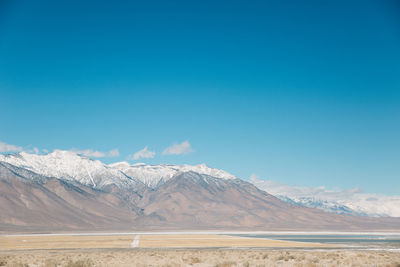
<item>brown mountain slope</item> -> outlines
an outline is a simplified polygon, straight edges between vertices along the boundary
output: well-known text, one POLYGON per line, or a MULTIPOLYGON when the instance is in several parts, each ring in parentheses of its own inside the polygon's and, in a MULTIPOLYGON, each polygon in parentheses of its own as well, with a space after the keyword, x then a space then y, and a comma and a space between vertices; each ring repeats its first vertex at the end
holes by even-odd
POLYGON ((148 188, 138 193, 111 186, 101 189, 96 189, 76 183, 67 182, 59 179, 44 177, 30 171, 7 164, 0 163, 0 232, 15 231, 54 231, 145 230, 155 229, 160 230, 209 229, 240 230, 400 230, 400 219, 358 217, 329 214, 319 210, 292 205, 282 201, 246 182, 238 179, 230 179, 226 180, 192 172, 180 173, 167 182, 155 189, 148 188))
MULTIPOLYGON (((44 179, 40 176, 35 180, 26 179, 16 173, 8 166, 0 164, 0 223, 2 223, 4 228, 18 228, 18 226, 25 228, 46 230, 57 229, 99 229, 116 228, 120 227, 127 228, 137 216, 137 210, 133 209, 122 199, 115 194, 106 193, 84 186, 71 184, 54 178, 50 179, 44 179)), ((35 175, 33 172, 29 175, 35 175)))
POLYGON ((378 229, 400 229, 399 219, 377 219, 373 218, 339 215, 327 213, 320 210, 288 204, 244 181, 238 180, 223 180, 191 172, 187 172, 178 175, 173 179, 162 185, 154 191, 146 191, 140 204, 146 216, 151 216, 151 220, 147 220, 148 226, 155 227, 197 229, 205 228, 228 229, 271 230, 277 229, 284 230, 355 230, 378 229))

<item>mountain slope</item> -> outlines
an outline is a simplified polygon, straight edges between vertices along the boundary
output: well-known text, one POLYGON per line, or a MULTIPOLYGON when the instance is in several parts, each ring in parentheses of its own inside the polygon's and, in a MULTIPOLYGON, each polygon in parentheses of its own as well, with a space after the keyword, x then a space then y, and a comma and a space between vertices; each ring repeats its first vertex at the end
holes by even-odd
POLYGON ((169 165, 165 164, 155 165, 148 165, 141 163, 130 165, 126 162, 120 162, 108 165, 121 171, 130 177, 138 179, 149 187, 154 188, 167 181, 177 174, 181 172, 186 172, 191 171, 196 173, 209 175, 217 178, 226 179, 236 179, 236 177, 222 170, 211 168, 204 164, 194 165, 169 165))
POLYGON ((260 189, 266 191, 275 196, 287 202, 309 207, 316 208, 333 213, 361 216, 378 217, 400 217, 400 196, 387 196, 369 193, 365 193, 359 188, 354 188, 349 190, 331 189, 327 189, 323 187, 309 187, 291 186, 270 181, 253 178, 251 182, 260 189))
POLYGON ((105 192, 99 191, 83 185, 76 185, 54 178, 47 178, 29 171, 23 170, 16 171, 17 167, 0 163, 0 222, 4 225, 18 226, 24 228, 45 230, 46 229, 89 229, 116 228, 129 226, 138 215, 138 211, 129 207, 124 201, 116 195, 105 192), (24 172, 29 175, 27 178, 22 175, 24 172))
POLYGON ((151 216, 152 220, 147 221, 147 225, 153 225, 155 229, 161 225, 167 228, 174 228, 183 227, 187 229, 199 229, 203 228, 214 229, 226 229, 289 230, 299 229, 306 230, 320 230, 324 229, 337 230, 351 230, 389 228, 400 228, 392 221, 331 214, 315 209, 288 204, 269 194, 258 189, 250 183, 237 179, 224 180, 192 172, 178 174, 155 190, 145 192, 140 203, 145 215, 151 216))
POLYGON ((368 216, 370 215, 356 210, 351 209, 347 206, 334 201, 331 201, 323 200, 313 197, 291 198, 281 195, 276 195, 278 198, 288 203, 295 204, 306 207, 319 209, 324 211, 326 212, 345 215, 358 216, 368 216))
POLYGON ((55 150, 54 152, 43 155, 30 154, 23 152, 15 154, 5 155, 0 155, 0 161, 8 163, 31 171, 44 176, 51 177, 55 177, 63 180, 75 182, 95 188, 102 188, 109 185, 115 185, 121 188, 130 188, 136 190, 142 190, 144 186, 139 180, 130 178, 122 172, 114 168, 111 168, 99 161, 87 158, 68 151, 55 150))

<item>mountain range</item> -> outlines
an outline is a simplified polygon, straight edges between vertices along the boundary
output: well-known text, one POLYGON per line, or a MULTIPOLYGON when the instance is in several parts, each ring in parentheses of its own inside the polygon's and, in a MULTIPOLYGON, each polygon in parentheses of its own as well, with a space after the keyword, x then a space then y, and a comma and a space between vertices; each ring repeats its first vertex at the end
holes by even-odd
POLYGON ((162 165, 130 164, 125 161, 108 165, 69 151, 57 150, 44 155, 39 155, 22 152, 14 154, 0 155, 0 231, 4 232, 83 231, 128 230, 198 230, 202 229, 227 230, 400 230, 400 218, 375 218, 334 214, 288 201, 284 201, 260 189, 254 185, 222 170, 211 168, 204 164, 196 165, 162 165))
POLYGON ((292 186, 267 180, 261 180, 253 175, 251 182, 260 189, 264 190, 277 197, 287 202, 296 204, 308 207, 317 208, 328 212, 340 214, 364 216, 377 217, 400 217, 400 196, 396 195, 392 196, 363 192, 360 188, 356 188, 345 190, 335 188, 329 189, 322 186, 316 187, 292 186))

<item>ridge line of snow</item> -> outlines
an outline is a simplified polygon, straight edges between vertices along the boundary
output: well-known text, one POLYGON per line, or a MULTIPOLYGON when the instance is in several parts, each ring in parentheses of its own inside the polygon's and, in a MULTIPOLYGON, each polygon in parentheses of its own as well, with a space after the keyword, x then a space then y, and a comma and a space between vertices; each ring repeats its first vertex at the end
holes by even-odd
POLYGON ((96 182, 95 184, 94 180, 89 171, 87 168, 88 167, 85 167, 88 174, 94 186, 95 188, 96 186, 96 182))

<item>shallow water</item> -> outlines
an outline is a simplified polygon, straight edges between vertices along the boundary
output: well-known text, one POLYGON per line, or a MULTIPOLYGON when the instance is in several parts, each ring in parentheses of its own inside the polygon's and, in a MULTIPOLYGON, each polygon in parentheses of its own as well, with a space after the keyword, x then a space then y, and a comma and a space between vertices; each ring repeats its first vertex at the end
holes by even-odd
POLYGON ((338 234, 239 234, 235 236, 259 238, 265 238, 279 240, 302 242, 321 243, 340 245, 346 247, 350 247, 368 249, 379 249, 400 250, 400 235, 396 235, 390 234, 386 235, 382 234, 378 235, 364 234, 344 234, 346 235, 338 234))

